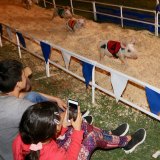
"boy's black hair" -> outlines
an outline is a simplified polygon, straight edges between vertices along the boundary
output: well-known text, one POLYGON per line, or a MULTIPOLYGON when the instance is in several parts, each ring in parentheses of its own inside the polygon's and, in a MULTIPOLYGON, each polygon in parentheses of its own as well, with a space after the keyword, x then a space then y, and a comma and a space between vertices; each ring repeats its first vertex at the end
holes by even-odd
MULTIPOLYGON (((55 123, 55 119, 59 121, 60 120, 60 116, 56 114, 53 113, 58 112, 59 112, 58 108, 57 103, 53 102, 51 102, 45 101, 47 102, 43 102, 35 104, 29 107, 24 113, 20 122, 19 129, 19 130, 23 143, 28 144, 36 144, 40 142, 45 142, 50 139, 52 139, 56 140, 57 124, 55 123)), ((30 151, 30 153, 26 155, 24 155, 25 159, 26 160, 32 160, 30 159, 38 160, 39 158, 39 151, 30 151)))
POLYGON ((22 80, 22 75, 23 67, 22 63, 16 60, 10 59, 6 59, 8 60, 4 60, 0 61, 0 91, 5 92, 3 93, 7 93, 13 91, 17 83, 18 82, 22 80))

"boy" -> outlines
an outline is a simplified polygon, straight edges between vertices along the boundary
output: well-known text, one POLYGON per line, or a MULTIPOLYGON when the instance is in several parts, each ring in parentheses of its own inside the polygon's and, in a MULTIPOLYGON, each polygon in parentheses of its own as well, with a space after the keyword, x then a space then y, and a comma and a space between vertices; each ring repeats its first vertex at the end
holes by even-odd
MULTIPOLYGON (((13 138, 15 137, 18 132, 18 128, 19 122, 23 113, 29 106, 33 105, 33 103, 32 102, 20 97, 21 94, 28 89, 27 86, 28 79, 25 75, 25 72, 22 63, 19 62, 15 60, 2 60, 4 61, 0 61, 0 89, 1 93, 0 100, 0 154, 2 158, 1 159, 11 160, 12 159, 12 153, 11 146, 13 138)), ((42 95, 46 96, 49 100, 57 102, 62 110, 66 109, 66 104, 60 99, 56 97, 50 96, 44 94, 42 95)))
MULTIPOLYGON (((28 91, 32 88, 31 87, 30 81, 28 77, 30 76, 32 72, 31 71, 28 67, 24 68, 23 67, 22 63, 16 60, 12 60, 11 59, 7 60, 4 60, 0 61, 0 92, 1 90, 0 97, 0 159, 4 159, 9 160, 13 159, 12 156, 12 152, 11 147, 12 141, 18 132, 18 128, 19 122, 23 113, 27 108, 35 103, 45 101, 52 101, 57 102, 57 103, 61 110, 65 110, 67 107, 66 103, 65 103, 59 98, 45 94, 36 92, 30 92, 28 91)), ((93 117, 89 116, 85 119, 90 118, 88 122, 92 123, 92 118, 93 117)), ((86 113, 85 111, 82 116, 86 116, 87 111, 86 113)))

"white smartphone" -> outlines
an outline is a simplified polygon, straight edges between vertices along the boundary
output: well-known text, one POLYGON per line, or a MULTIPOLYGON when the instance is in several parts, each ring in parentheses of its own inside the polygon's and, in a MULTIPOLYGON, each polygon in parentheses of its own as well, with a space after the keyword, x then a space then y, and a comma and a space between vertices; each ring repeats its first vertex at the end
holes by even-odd
POLYGON ((72 119, 73 118, 75 120, 77 116, 78 108, 78 101, 72 100, 73 99, 68 99, 68 120, 72 119))

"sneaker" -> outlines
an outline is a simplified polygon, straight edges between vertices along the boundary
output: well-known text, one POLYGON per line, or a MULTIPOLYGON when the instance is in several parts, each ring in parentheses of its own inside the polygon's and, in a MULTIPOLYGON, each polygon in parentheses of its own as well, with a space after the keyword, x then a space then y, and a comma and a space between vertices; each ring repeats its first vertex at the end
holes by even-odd
POLYGON ((89 124, 92 124, 93 120, 93 117, 90 115, 83 117, 83 120, 89 124))
POLYGON ((133 135, 131 135, 132 138, 124 148, 123 146, 123 150, 124 150, 126 154, 128 154, 134 151, 137 146, 143 143, 146 137, 146 133, 145 129, 141 128, 142 129, 138 129, 133 135))
POLYGON ((160 157, 160 151, 159 150, 155 152, 152 156, 154 158, 158 158, 159 155, 160 157))
POLYGON ((127 135, 125 134, 128 132, 129 128, 129 124, 128 123, 124 123, 122 124, 115 129, 110 131, 112 132, 112 135, 121 136, 127 135))
POLYGON ((82 114, 82 118, 83 118, 89 115, 90 111, 89 110, 86 110, 81 112, 82 114))

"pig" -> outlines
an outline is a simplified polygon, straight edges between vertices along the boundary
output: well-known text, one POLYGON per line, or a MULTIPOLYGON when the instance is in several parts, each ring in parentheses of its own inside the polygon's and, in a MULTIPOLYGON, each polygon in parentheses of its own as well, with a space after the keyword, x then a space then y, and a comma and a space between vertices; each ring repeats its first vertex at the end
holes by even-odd
POLYGON ((22 0, 22 4, 25 4, 26 9, 29 9, 27 10, 31 9, 32 4, 32 0, 22 0))
POLYGON ((71 12, 70 7, 66 6, 62 8, 58 8, 54 9, 54 10, 53 14, 52 19, 56 16, 58 16, 62 18, 69 19, 73 17, 72 13, 71 12))
POLYGON ((106 54, 109 57, 119 58, 124 65, 125 63, 125 58, 137 59, 138 58, 136 52, 137 52, 135 48, 134 47, 135 42, 133 41, 132 41, 128 43, 121 41, 123 42, 114 41, 110 40, 106 40, 104 41, 100 41, 98 48, 99 48, 100 54, 100 61, 106 54))
POLYGON ((85 26, 85 20, 83 19, 72 19, 74 18, 70 19, 66 22, 66 26, 69 31, 73 31, 73 32, 85 26))

